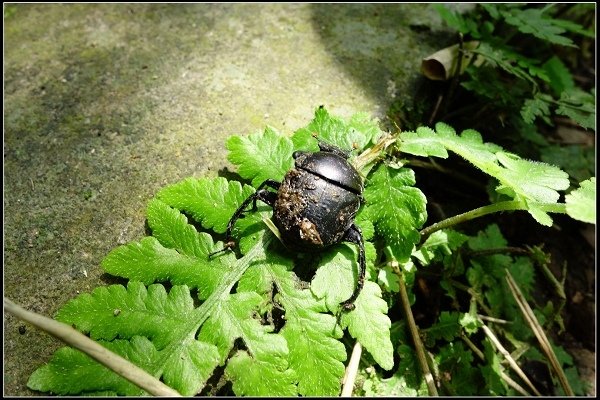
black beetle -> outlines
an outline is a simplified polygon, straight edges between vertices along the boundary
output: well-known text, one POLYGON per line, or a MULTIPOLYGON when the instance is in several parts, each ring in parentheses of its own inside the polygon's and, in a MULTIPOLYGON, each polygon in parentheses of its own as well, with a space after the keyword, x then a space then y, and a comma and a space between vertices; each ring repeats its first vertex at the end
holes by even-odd
POLYGON ((334 146, 319 141, 319 152, 293 152, 295 167, 287 172, 282 182, 267 180, 260 184, 255 193, 246 199, 231 217, 227 227, 225 249, 234 247, 235 243, 231 238, 235 222, 242 217, 247 206, 252 202, 253 206, 252 210, 256 210, 256 201, 260 200, 274 208, 273 221, 280 233, 283 244, 288 248, 299 251, 319 250, 344 241, 358 245, 358 283, 350 298, 340 304, 345 311, 353 310, 355 301, 363 287, 365 274, 365 254, 363 238, 360 228, 353 222, 362 200, 363 184, 359 173, 348 161, 349 154, 334 146), (276 193, 268 190, 264 187, 275 189, 276 193))

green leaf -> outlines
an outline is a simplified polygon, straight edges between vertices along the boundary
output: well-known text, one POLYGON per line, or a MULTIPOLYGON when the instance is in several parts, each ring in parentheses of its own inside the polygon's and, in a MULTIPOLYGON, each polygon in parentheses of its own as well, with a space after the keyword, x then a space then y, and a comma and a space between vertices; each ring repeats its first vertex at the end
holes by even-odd
POLYGON ((435 343, 436 340, 443 339, 447 341, 451 341, 459 335, 461 327, 459 321, 462 313, 442 311, 439 317, 439 321, 424 331, 426 334, 425 342, 428 347, 432 347, 435 343))
POLYGON ((533 99, 526 99, 520 112, 521 116, 525 122, 529 124, 533 124, 536 118, 539 117, 545 122, 550 125, 552 124, 550 118, 550 105, 547 98, 543 96, 536 95, 533 99))
POLYGON ((413 350, 408 345, 401 345, 398 349, 400 356, 400 362, 398 370, 389 378, 382 378, 381 373, 373 373, 366 377, 365 381, 362 388, 366 397, 379 397, 383 398, 396 397, 414 397, 421 396, 426 397, 428 393, 426 382, 421 376, 419 367, 413 350))
POLYGON ((438 260, 442 258, 446 255, 450 255, 468 239, 468 236, 449 229, 433 232, 419 248, 412 253, 412 256, 418 259, 422 265, 429 265, 434 259, 438 260))
POLYGON ((502 368, 500 362, 500 357, 495 352, 487 337, 484 341, 484 353, 487 364, 482 366, 480 370, 485 380, 485 382, 490 394, 498 396, 506 393, 506 384, 501 375, 502 368))
POLYGON ((548 83, 555 93, 558 95, 567 90, 571 90, 575 88, 575 84, 571 73, 561 60, 557 56, 553 56, 543 64, 543 69, 547 72, 549 79, 548 83))
POLYGON ((501 193, 512 195, 518 199, 525 199, 529 213, 541 224, 547 226, 552 226, 552 220, 550 216, 535 203, 556 203, 560 195, 557 190, 566 190, 570 185, 567 173, 554 166, 539 162, 524 160, 513 154, 500 152, 496 154, 500 163, 505 167, 495 175, 501 183, 496 190, 501 193))
MULTIPOLYGON (((355 149, 362 150, 377 140, 381 133, 376 120, 372 120, 367 114, 363 113, 354 114, 348 121, 337 117, 331 116, 323 106, 316 109, 314 118, 307 126, 296 131, 292 138, 297 150, 310 150, 302 145, 310 136, 315 135, 321 140, 347 151, 355 149)), ((314 150, 311 145, 310 149, 314 150)))
MULTIPOLYGON (((576 396, 587 396, 589 392, 588 393, 588 389, 589 381, 585 381, 580 377, 579 373, 578 368, 573 366, 574 367, 569 367, 564 369, 565 376, 566 376, 570 386, 576 396)), ((558 395, 564 396, 562 387, 558 395)))
POLYGON ((401 133, 400 151, 419 156, 430 156, 444 158, 448 158, 448 154, 444 145, 443 141, 432 139, 436 134, 433 130, 427 127, 418 127, 415 133, 409 131, 401 133))
POLYGON ((479 132, 472 130, 464 130, 460 136, 456 135, 453 128, 443 123, 436 123, 436 131, 426 128, 418 128, 416 132, 405 132, 402 137, 402 143, 400 147, 402 151, 421 155, 440 156, 439 145, 458 154, 486 173, 498 179, 500 184, 496 190, 511 197, 524 202, 532 216, 539 222, 545 225, 551 225, 552 220, 542 208, 539 203, 556 203, 560 196, 557 190, 566 190, 569 186, 568 174, 556 167, 540 162, 525 160, 515 155, 503 151, 501 147, 490 143, 484 143, 479 132), (433 149, 431 153, 426 150, 433 149))
POLYGON ((503 187, 508 186, 518 194, 528 199, 542 203, 554 203, 558 201, 560 195, 557 190, 566 190, 569 186, 568 174, 556 167, 540 162, 525 160, 513 154, 501 152, 496 154, 499 161, 504 167, 496 177, 501 181, 503 187))
POLYGON ((252 357, 270 362, 279 368, 286 369, 288 352, 287 344, 284 338, 279 335, 270 333, 274 329, 270 326, 261 324, 254 312, 264 300, 259 294, 252 292, 243 292, 234 294, 218 302, 214 310, 202 327, 198 336, 199 340, 217 344, 222 364, 232 349, 236 339, 242 339, 245 346, 252 357))
POLYGON ((522 9, 512 8, 501 12, 507 23, 517 27, 518 30, 524 33, 531 34, 536 37, 554 44, 566 46, 576 47, 570 39, 561 35, 566 31, 561 23, 556 24, 556 20, 544 14, 545 9, 539 8, 532 8, 522 9))
POLYGON ((514 99, 518 97, 522 98, 528 96, 531 91, 528 84, 524 84, 525 80, 517 81, 511 80, 510 85, 506 83, 501 70, 494 67, 490 63, 477 67, 469 66, 466 70, 469 79, 464 80, 461 84, 464 88, 474 93, 485 100, 490 100, 502 107, 510 109, 514 109, 514 99))
POLYGON ((145 359, 143 364, 137 364, 153 375, 159 376, 161 372, 165 383, 186 395, 193 395, 198 393, 218 363, 218 353, 214 345, 193 339, 196 328, 188 326, 193 319, 194 305, 187 286, 173 286, 168 295, 162 285, 151 285, 146 289, 140 282, 129 282, 127 289, 120 285, 96 288, 91 294, 83 294, 68 303, 60 309, 57 315, 58 320, 73 325, 79 330, 90 335, 92 339, 113 341, 117 337, 133 340, 137 337, 142 336, 151 340, 154 348, 161 352, 162 362, 145 359), (183 343, 180 341, 185 337, 190 338, 183 343))
POLYGON ((565 196, 566 208, 568 215, 578 220, 589 223, 596 224, 596 187, 595 176, 589 179, 580 183, 580 187, 565 196))
POLYGON ((96 288, 91 294, 85 293, 68 302, 58 311, 56 319, 74 326, 81 332, 88 333, 92 339, 97 340, 101 339, 110 341, 117 337, 129 339, 137 335, 144 336, 152 340, 158 350, 162 350, 169 342, 182 321, 188 320, 194 308, 192 299, 187 286, 174 286, 168 294, 161 284, 151 285, 147 288, 139 282, 131 281, 126 288, 121 285, 114 285, 96 288))
POLYGON ((539 78, 546 82, 550 79, 543 68, 537 65, 539 61, 524 56, 505 45, 497 44, 493 45, 483 41, 473 52, 482 56, 491 66, 500 68, 510 74, 531 84, 535 87, 538 84, 534 78, 539 78))
POLYGON ((420 238, 418 230, 426 220, 426 199, 424 195, 419 189, 412 187, 415 183, 414 172, 408 168, 394 169, 381 164, 372 175, 364 192, 367 205, 365 211, 374 223, 376 230, 385 240, 393 257, 399 261, 405 261, 410 255, 415 244, 419 242, 420 238))
POLYGON ((299 395, 306 396, 331 396, 338 395, 340 390, 340 381, 344 373, 344 367, 342 363, 347 357, 344 346, 339 340, 342 336, 342 332, 333 315, 329 314, 324 301, 316 299, 310 290, 299 288, 297 276, 291 271, 292 266, 290 260, 276 257, 269 257, 268 262, 256 264, 249 268, 239 282, 238 286, 239 290, 252 290, 252 285, 258 282, 262 289, 276 287, 278 292, 274 300, 282 306, 285 311, 285 324, 279 333, 287 341, 289 352, 289 367, 295 371, 298 384, 297 389, 299 395), (253 271, 259 267, 260 272, 253 271))
POLYGON ((474 359, 472 352, 466 349, 461 341, 454 341, 441 348, 435 358, 436 362, 439 364, 439 368, 442 375, 450 379, 449 383, 453 391, 453 395, 466 396, 471 396, 479 394, 481 378, 478 368, 474 368, 472 364, 474 359))
MULTIPOLYGON (((250 196, 254 191, 251 186, 243 185, 236 181, 228 181, 224 178, 219 177, 214 179, 202 178, 188 178, 180 182, 167 186, 159 191, 156 198, 170 206, 189 213, 196 221, 201 222, 203 227, 221 233, 225 232, 229 219, 246 198, 250 196)), ((149 214, 152 210, 152 202, 149 208, 149 214)))
POLYGON ((363 289, 357 299, 355 303, 356 308, 351 312, 342 315, 341 324, 343 328, 347 327, 351 335, 358 340, 373 357, 373 358, 384 370, 391 370, 394 365, 393 355, 394 351, 390 338, 390 332, 391 322, 387 314, 387 304, 381 297, 381 290, 378 285, 370 281, 366 281, 363 289))
MULTIPOLYGON (((497 224, 491 224, 478 233, 476 237, 469 238, 468 245, 473 251, 503 248, 507 247, 508 243, 502 234, 497 224)), ((486 281, 490 286, 495 285, 495 281, 488 279, 492 277, 504 279, 504 269, 508 267, 512 262, 512 258, 505 254, 500 253, 476 257, 477 263, 485 269, 486 281)))
POLYGON ((222 364, 233 348, 236 339, 241 339, 247 350, 237 352, 235 356, 229 361, 225 372, 234 383, 234 391, 239 395, 261 396, 272 395, 295 395, 297 391, 295 384, 296 379, 294 371, 288 367, 288 348, 286 340, 280 335, 272 333, 273 327, 261 324, 259 318, 253 314, 263 300, 261 296, 253 292, 242 292, 230 296, 226 299, 218 302, 214 311, 202 327, 198 339, 204 341, 217 344, 222 364))
POLYGON ((578 88, 571 90, 567 90, 562 93, 558 102, 559 106, 556 110, 556 114, 564 115, 570 118, 582 127, 586 129, 591 129, 595 131, 596 127, 595 112, 595 90, 592 89, 590 93, 588 93, 578 88))
POLYGON ((286 310, 286 323, 280 333, 285 337, 290 347, 290 366, 296 371, 298 379, 298 393, 303 396, 335 396, 339 394, 341 379, 344 373, 344 367, 342 363, 347 357, 345 347, 338 339, 342 337, 342 333, 337 324, 334 316, 325 313, 326 308, 323 302, 316 301, 309 290, 293 290, 288 286, 282 294, 281 301, 286 310))
POLYGON ((565 170, 571 178, 578 182, 584 181, 594 176, 595 170, 595 147, 584 147, 578 144, 572 145, 557 145, 547 146, 542 149, 541 160, 547 163, 556 165, 565 170))
POLYGON ((297 396, 296 377, 295 372, 290 369, 281 370, 273 368, 273 365, 268 361, 264 361, 252 357, 245 351, 239 351, 229 362, 225 372, 228 378, 233 381, 233 389, 236 394, 240 396, 256 396, 261 397, 284 396, 297 396))
MULTIPOLYGON (((232 258, 233 254, 225 254, 221 257, 208 259, 208 255, 201 257, 191 257, 180 253, 176 250, 163 247, 155 237, 145 237, 141 241, 118 247, 111 251, 101 264, 104 270, 113 275, 148 284, 169 280, 172 284, 185 284, 192 288, 198 288, 200 299, 205 299, 213 292, 227 268, 226 261, 232 258)), ((217 250, 212 243, 209 235, 199 234, 207 247, 217 250)))
MULTIPOLYGON (((138 396, 147 395, 144 391, 83 353, 70 347, 62 347, 54 353, 50 361, 45 365, 37 369, 29 378, 27 385, 30 389, 45 392, 51 392, 58 395, 72 395, 86 393, 92 394, 96 392, 105 391, 113 395, 138 396)), ((99 343, 111 351, 145 369, 158 359, 158 353, 152 344, 148 339, 139 336, 130 340, 116 340, 112 342, 99 341, 99 343)))
MULTIPOLYGON (((554 18, 552 23, 557 26, 565 29, 566 31, 581 35, 590 38, 595 38, 595 34, 594 30, 586 29, 581 25, 569 20, 558 19, 554 18)), ((596 7, 593 3, 589 3, 585 4, 577 4, 580 6, 589 6, 596 7)), ((595 12, 595 8, 594 8, 589 11, 595 12)))
POLYGON ((512 263, 508 266, 508 270, 519 285, 519 287, 527 300, 531 299, 531 294, 534 290, 534 286, 536 282, 535 277, 535 270, 530 258, 528 257, 515 257, 512 263))
POLYGON ((348 299, 351 295, 356 284, 357 256, 350 245, 342 244, 322 253, 322 261, 311 282, 311 292, 319 299, 323 299, 328 309, 333 312, 338 312, 340 307, 340 303, 348 299))
POLYGON ((245 179, 251 180, 254 187, 258 187, 261 183, 269 179, 277 181, 281 181, 288 170, 292 168, 294 164, 292 156, 294 149, 291 139, 281 135, 273 128, 267 127, 264 131, 246 136, 233 136, 228 139, 226 146, 229 151, 227 159, 238 166, 238 173, 245 179))
POLYGON ((193 226, 189 224, 187 218, 177 210, 170 207, 165 203, 157 199, 150 200, 147 210, 147 214, 148 224, 152 231, 154 237, 159 241, 161 245, 167 248, 177 250, 180 254, 196 258, 206 258, 208 254, 215 250, 212 240, 207 234, 199 234, 193 226))
POLYGON ((465 130, 459 137, 453 128, 446 124, 442 123, 436 123, 436 131, 429 128, 423 127, 417 128, 416 132, 403 132, 401 138, 400 150, 407 153, 422 156, 432 156, 436 157, 447 158, 447 154, 446 149, 454 152, 481 168, 494 163, 496 159, 495 153, 501 150, 501 147, 491 143, 483 143, 482 138, 480 133, 474 130, 465 130))
POLYGON ((434 8, 448 25, 448 26, 457 30, 463 34, 467 34, 471 33, 473 37, 478 38, 479 36, 477 25, 475 21, 467 17, 463 17, 459 12, 449 10, 446 6, 439 4, 434 4, 433 6, 434 8))
POLYGON ((461 326, 467 334, 472 334, 478 331, 481 326, 481 322, 474 313, 468 312, 470 313, 465 313, 459 318, 459 322, 461 326))

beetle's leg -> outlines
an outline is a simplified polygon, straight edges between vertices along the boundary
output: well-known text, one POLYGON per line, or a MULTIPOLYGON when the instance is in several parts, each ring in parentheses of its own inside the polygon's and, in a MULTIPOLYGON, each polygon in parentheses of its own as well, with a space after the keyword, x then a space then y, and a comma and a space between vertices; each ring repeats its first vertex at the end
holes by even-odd
POLYGON ((358 259, 358 279, 357 284, 350 298, 340 304, 344 311, 352 311, 355 307, 354 302, 359 295, 364 285, 364 282, 366 270, 366 264, 364 244, 362 233, 360 229, 356 224, 352 224, 345 234, 342 240, 356 244, 359 250, 358 259))
MULTIPOLYGON (((270 196, 274 193, 262 189, 266 186, 278 190, 281 184, 274 180, 268 179, 261 183, 257 189, 257 193, 263 191, 269 194, 266 196, 270 196)), ((253 204, 252 211, 256 211, 257 207, 255 201, 259 199, 272 207, 273 207, 276 197, 264 199, 259 196, 261 195, 256 195, 253 200, 253 204)))
POLYGON ((246 208, 252 201, 253 205, 253 211, 256 207, 256 201, 260 200, 269 205, 273 206, 276 199, 276 193, 269 191, 265 189, 258 190, 252 195, 245 200, 242 204, 235 212, 229 221, 226 232, 226 246, 232 247, 236 244, 232 240, 232 231, 234 226, 238 219, 242 218, 246 208))
POLYGON ((249 196, 237 209, 229 220, 226 232, 226 238, 223 249, 214 252, 209 254, 209 257, 232 248, 235 247, 235 242, 232 238, 232 234, 233 228, 238 219, 242 218, 246 208, 251 203, 254 205, 252 210, 256 210, 256 201, 260 200, 272 207, 276 199, 276 193, 263 189, 266 185, 267 186, 277 189, 280 184, 273 180, 266 180, 257 188, 256 192, 249 196))

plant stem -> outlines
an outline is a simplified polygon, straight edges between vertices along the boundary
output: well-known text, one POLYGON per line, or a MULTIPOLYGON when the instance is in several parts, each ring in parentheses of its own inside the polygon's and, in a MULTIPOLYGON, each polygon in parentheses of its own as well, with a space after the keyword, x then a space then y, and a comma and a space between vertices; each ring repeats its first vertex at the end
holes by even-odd
POLYGON ((518 365, 511 355, 505 348, 491 330, 481 321, 482 328, 484 332, 488 338, 497 349, 505 358, 508 362, 510 366, 517 374, 529 387, 537 396, 541 396, 541 394, 529 379, 518 365))
MULTIPOLYGON (((512 201, 504 201, 484 206, 446 219, 432 225, 420 231, 422 241, 434 232, 480 217, 497 212, 505 211, 528 210, 529 206, 523 202, 514 200, 512 201)), ((536 206, 541 210, 547 212, 562 213, 566 213, 566 209, 565 204, 549 203, 536 203, 536 206)))
POLYGON ((557 376, 560 383, 564 391, 567 396, 574 396, 574 393, 570 386, 565 374, 560 364, 544 331, 537 320, 537 319, 531 308, 525 299, 521 291, 508 270, 506 270, 506 279, 509 285, 509 287, 527 322, 533 331, 543 351, 550 362, 551 367, 557 376))
POLYGON ((399 276, 399 291, 402 305, 406 320, 414 343, 418 361, 427 385, 429 394, 431 396, 438 396, 437 388, 436 387, 433 376, 429 368, 426 357, 423 344, 421 340, 418 328, 416 324, 411 310, 405 283, 404 276, 396 261, 391 264, 393 271, 399 276))
POLYGON ((59 339, 69 345, 81 351, 111 370, 118 374, 152 395, 161 396, 179 397, 181 396, 178 392, 166 385, 150 374, 124 358, 112 352, 68 325, 36 313, 28 311, 10 300, 4 297, 4 309, 18 318, 29 323, 59 339))
POLYGON ((351 397, 354 386, 356 379, 361 356, 362 350, 362 346, 360 342, 356 341, 351 356, 349 363, 346 369, 346 373, 343 380, 343 387, 341 397, 351 397))

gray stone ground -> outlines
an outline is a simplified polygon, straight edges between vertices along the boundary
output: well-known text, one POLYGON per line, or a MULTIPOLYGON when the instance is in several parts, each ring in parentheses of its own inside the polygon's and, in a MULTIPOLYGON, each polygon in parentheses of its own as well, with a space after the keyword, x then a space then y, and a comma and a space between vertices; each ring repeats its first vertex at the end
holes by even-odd
MULTIPOLYGON (((161 187, 188 177, 214 176, 228 165, 224 144, 228 135, 253 133, 268 124, 288 134, 309 122, 317 105, 323 104, 334 114, 345 116, 362 110, 382 119, 395 96, 411 97, 411 85, 419 75, 420 59, 446 44, 440 41, 441 20, 427 4, 337 4, 196 4, 188 5, 78 4, 4 5, 4 295, 28 309, 51 317, 70 298, 111 282, 98 265, 111 248, 143 237, 146 204, 161 187), (417 28, 431 26, 432 32, 417 28)), ((35 395, 25 387, 28 378, 62 343, 5 313, 4 318, 4 395, 35 395)))

